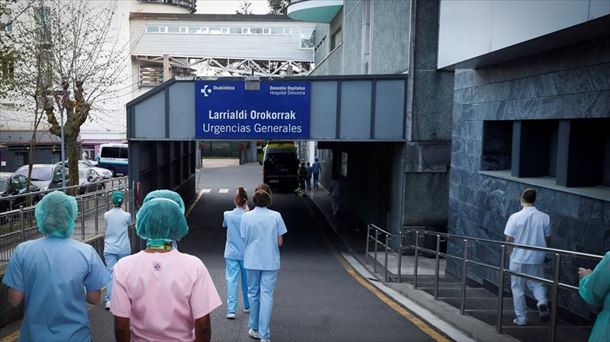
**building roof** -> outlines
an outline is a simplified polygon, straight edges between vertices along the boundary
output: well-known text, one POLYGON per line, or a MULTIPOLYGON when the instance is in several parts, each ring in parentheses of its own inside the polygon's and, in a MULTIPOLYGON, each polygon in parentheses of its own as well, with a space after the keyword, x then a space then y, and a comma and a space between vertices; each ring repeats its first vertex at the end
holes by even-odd
POLYGON ((246 15, 224 14, 193 14, 171 13, 153 13, 131 12, 130 15, 130 19, 135 19, 148 20, 152 19, 161 20, 171 20, 194 21, 208 22, 212 21, 225 22, 229 21, 238 22, 291 22, 300 23, 292 19, 285 15, 273 15, 269 14, 263 15, 246 15))

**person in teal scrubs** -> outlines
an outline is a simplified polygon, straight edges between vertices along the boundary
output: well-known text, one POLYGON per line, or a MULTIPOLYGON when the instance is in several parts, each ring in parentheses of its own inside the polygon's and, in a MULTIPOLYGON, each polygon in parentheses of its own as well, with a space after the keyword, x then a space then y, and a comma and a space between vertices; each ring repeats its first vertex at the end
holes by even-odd
POLYGON ((249 303, 247 295, 248 290, 247 283, 247 274, 243 264, 243 255, 245 246, 245 242, 240 233, 240 225, 243 214, 249 211, 247 194, 244 188, 240 186, 234 198, 235 209, 223 212, 223 227, 227 229, 227 234, 224 255, 226 267, 227 307, 226 319, 234 319, 236 316, 238 297, 238 281, 241 276, 241 284, 244 308, 244 312, 249 313, 249 303))
POLYGON ((247 270, 248 294, 251 310, 249 320, 249 336, 264 342, 270 341, 270 322, 273 303, 273 294, 280 265, 280 253, 279 248, 283 243, 283 236, 287 231, 286 226, 279 212, 268 209, 271 204, 271 194, 266 186, 259 186, 253 197, 254 209, 242 215, 240 228, 241 236, 245 239, 244 266, 247 270))
POLYGON ((579 276, 581 279, 579 285, 579 292, 584 301, 593 306, 598 307, 602 306, 603 310, 598 315, 589 338, 589 342, 593 342, 610 341, 610 252, 608 252, 594 270, 583 268, 578 269, 579 276))
POLYGON ((92 341, 86 302, 97 305, 101 296, 101 290, 110 279, 107 271, 100 257, 91 245, 69 239, 73 232, 77 215, 77 204, 75 199, 61 192, 55 191, 45 196, 36 206, 35 213, 38 229, 45 237, 20 243, 11 257, 3 282, 9 289, 8 294, 9 304, 16 306, 25 301, 25 313, 20 332, 20 341, 92 341))

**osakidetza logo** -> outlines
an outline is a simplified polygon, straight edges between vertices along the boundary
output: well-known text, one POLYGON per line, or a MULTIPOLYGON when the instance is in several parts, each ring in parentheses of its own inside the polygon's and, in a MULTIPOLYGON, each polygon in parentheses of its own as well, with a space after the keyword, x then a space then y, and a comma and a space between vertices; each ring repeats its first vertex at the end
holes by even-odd
POLYGON ((215 85, 203 84, 203 86, 200 92, 205 97, 209 97, 213 92, 218 91, 235 91, 235 86, 231 85, 215 85))

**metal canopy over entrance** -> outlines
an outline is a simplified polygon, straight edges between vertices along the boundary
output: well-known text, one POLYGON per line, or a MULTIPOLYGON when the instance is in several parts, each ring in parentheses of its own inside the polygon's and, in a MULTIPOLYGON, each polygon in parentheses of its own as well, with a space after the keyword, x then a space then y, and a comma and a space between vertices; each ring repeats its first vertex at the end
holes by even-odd
MULTIPOLYGON (((233 98, 227 97, 226 114, 237 103, 247 103, 241 96, 249 96, 260 90, 249 90, 243 78, 220 78, 196 80, 169 80, 127 104, 127 134, 129 142, 129 180, 141 184, 141 195, 158 188, 166 188, 178 191, 188 201, 195 195, 195 172, 196 140, 199 132, 197 115, 197 96, 205 96, 206 83, 221 82, 225 88, 245 88, 233 98), (225 85, 234 83, 235 87, 225 85)), ((267 86, 280 88, 285 84, 305 84, 308 97, 307 115, 302 123, 309 133, 290 140, 389 142, 401 142, 405 140, 407 84, 407 75, 357 75, 359 76, 285 77, 280 79, 264 78, 253 80, 267 86)), ((218 139, 248 140, 278 137, 259 135, 254 138, 245 134, 218 139)), ((214 140, 206 135, 205 140, 214 140)))

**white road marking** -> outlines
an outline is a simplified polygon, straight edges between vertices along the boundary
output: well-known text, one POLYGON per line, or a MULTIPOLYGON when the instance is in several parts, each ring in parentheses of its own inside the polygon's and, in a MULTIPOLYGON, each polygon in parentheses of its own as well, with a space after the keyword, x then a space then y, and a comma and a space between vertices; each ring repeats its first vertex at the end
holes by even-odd
POLYGON ((212 189, 202 189, 201 191, 204 193, 210 193, 212 189))
POLYGON ((229 189, 219 189, 219 191, 217 192, 222 193, 228 193, 229 191, 229 189))

